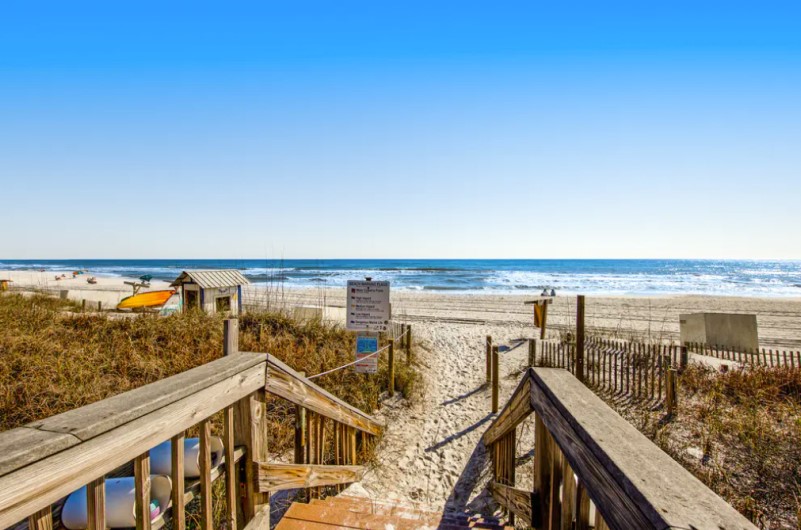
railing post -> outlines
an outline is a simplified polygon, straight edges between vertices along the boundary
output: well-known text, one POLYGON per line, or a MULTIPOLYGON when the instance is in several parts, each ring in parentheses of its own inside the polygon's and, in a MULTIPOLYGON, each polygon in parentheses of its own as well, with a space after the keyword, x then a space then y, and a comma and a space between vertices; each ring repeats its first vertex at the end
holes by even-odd
POLYGON ((306 463, 305 458, 306 436, 306 409, 297 405, 295 407, 295 426, 294 449, 294 462, 297 464, 302 464, 306 463))
POLYGON ((498 346, 492 346, 492 412, 497 414, 499 407, 499 369, 498 346))
POLYGON ((146 452, 141 455, 137 456, 134 461, 135 496, 134 511, 136 530, 150 530, 151 526, 150 504, 151 494, 150 461, 149 452, 146 452))
POLYGON ((106 530, 105 504, 105 480, 103 476, 87 484, 87 530, 106 530))
POLYGON ((550 436, 539 414, 535 414, 535 446, 534 469, 534 490, 539 500, 538 513, 533 509, 538 517, 532 519, 532 526, 538 530, 543 530, 549 528, 548 522, 550 511, 550 494, 552 477, 551 474, 551 457, 550 436))
POLYGON ((225 356, 237 353, 239 350, 238 346, 239 342, 239 332, 238 319, 234 318, 229 319, 225 319, 223 323, 223 355, 225 356))
MULTIPOLYGON (((175 436, 171 440, 171 470, 172 490, 171 494, 172 506, 172 528, 175 530, 185 530, 185 477, 184 466, 185 436, 183 432, 175 436)), ((228 470, 229 457, 226 453, 226 470, 228 470)), ((234 468, 232 462, 230 467, 234 468)))
POLYGON ((585 299, 584 295, 577 295, 576 338, 576 376, 580 381, 584 382, 584 365, 585 343, 585 299))
POLYGON ((200 475, 200 526, 202 530, 213 530, 214 524, 214 519, 212 503, 211 457, 211 448, 210 444, 211 432, 211 428, 210 419, 205 419, 199 425, 199 448, 200 454, 198 460, 200 475))
MULTIPOLYGON (((255 468, 259 462, 268 461, 266 410, 266 399, 265 390, 261 389, 237 402, 234 409, 234 437, 235 445, 245 447, 246 453, 241 461, 244 468, 245 482, 240 497, 243 503, 244 524, 253 519, 256 513, 269 504, 269 494, 259 492, 256 486, 255 475, 255 468)), ((233 324, 227 324, 230 333, 225 337, 238 336, 238 333, 233 333, 233 324)), ((226 346, 226 351, 238 351, 233 346, 226 346)), ((235 318, 229 321, 237 322, 235 318)))
POLYGON ((529 367, 534 367, 536 363, 536 341, 533 339, 528 339, 528 363, 529 367))
POLYGON ((682 346, 681 348, 680 365, 680 369, 683 370, 688 366, 688 350, 686 346, 682 346))
POLYGON ((395 390, 395 372, 394 361, 395 363, 394 354, 394 341, 390 339, 389 343, 388 360, 388 375, 389 379, 388 384, 388 392, 390 397, 394 396, 395 390))

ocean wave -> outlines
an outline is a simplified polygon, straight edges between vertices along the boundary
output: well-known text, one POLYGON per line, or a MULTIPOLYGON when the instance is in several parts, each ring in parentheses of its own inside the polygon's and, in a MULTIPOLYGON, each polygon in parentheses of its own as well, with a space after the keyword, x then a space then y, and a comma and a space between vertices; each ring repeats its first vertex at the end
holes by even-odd
POLYGON ((148 274, 159 280, 172 280, 184 269, 232 268, 240 270, 251 282, 259 284, 280 283, 289 287, 344 287, 348 280, 368 278, 391 281, 393 289, 487 293, 519 293, 529 291, 535 294, 545 289, 554 289, 560 294, 611 294, 616 295, 701 294, 753 296, 798 296, 801 285, 801 262, 716 261, 700 260, 433 260, 332 260, 296 261, 244 260, 0 260, 0 270, 32 270, 65 271, 87 269, 98 275, 137 277, 148 274))

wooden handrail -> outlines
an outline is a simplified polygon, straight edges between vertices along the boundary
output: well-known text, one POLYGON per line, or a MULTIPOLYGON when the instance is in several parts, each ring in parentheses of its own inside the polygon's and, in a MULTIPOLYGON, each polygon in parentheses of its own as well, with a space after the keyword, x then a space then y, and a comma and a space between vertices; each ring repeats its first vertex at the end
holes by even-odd
POLYGON ((268 357, 268 372, 265 389, 273 394, 319 414, 372 435, 380 435, 384 425, 377 420, 326 391, 273 356, 268 357))
POLYGON ((4 432, 0 433, 0 476, 79 444, 141 417, 243 372, 257 365, 264 367, 268 355, 252 353, 222 358, 170 377, 109 398, 4 432))
POLYGON ((529 368, 511 397, 487 430, 482 438, 483 443, 488 446, 512 430, 529 415, 533 411, 531 397, 531 368, 529 368))
MULTIPOLYGON (((755 526, 612 409, 599 397, 569 372, 559 368, 535 368, 527 371, 512 398, 484 435, 485 444, 499 444, 533 410, 537 417, 535 437, 541 447, 535 447, 535 469, 539 470, 535 479, 535 496, 540 502, 533 507, 529 519, 534 519, 534 528, 549 528, 558 520, 561 501, 573 507, 592 500, 606 525, 613 530, 640 529, 689 528, 716 530, 720 528, 756 530, 755 526), (560 483, 572 483, 574 473, 578 480, 578 492, 572 497, 560 500, 560 483), (529 400, 524 399, 529 388, 529 400)), ((492 481, 489 487, 493 497, 513 513, 523 516, 528 508, 522 492, 511 487, 513 479, 505 485, 492 481)), ((569 507, 565 514, 578 514, 569 507)), ((580 517, 587 516, 583 506, 580 517)))
MULTIPOLYGON (((24 427, 23 436, 36 436, 40 433, 72 437, 68 444, 56 451, 58 446, 45 437, 39 447, 32 447, 27 451, 13 451, 2 459, 3 469, 13 469, 0 477, 0 528, 5 528, 51 504, 87 483, 103 476, 153 447, 264 387, 266 370, 266 354, 248 354, 219 359, 200 367, 91 405, 24 427), (85 441, 78 436, 88 436, 85 441)), ((0 447, 13 447, 14 440, 19 440, 20 428, 0 434, 0 447)))

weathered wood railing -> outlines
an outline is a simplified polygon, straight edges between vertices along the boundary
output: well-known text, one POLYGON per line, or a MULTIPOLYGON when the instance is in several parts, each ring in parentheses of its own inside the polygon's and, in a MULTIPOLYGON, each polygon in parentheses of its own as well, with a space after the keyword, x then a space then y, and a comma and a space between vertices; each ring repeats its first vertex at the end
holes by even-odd
POLYGON ((231 530, 237 528, 269 528, 269 493, 274 490, 338 485, 358 480, 364 469, 356 465, 356 432, 371 436, 380 433, 382 426, 370 416, 340 400, 268 354, 239 352, 236 320, 228 320, 225 329, 225 357, 146 386, 0 434, 0 528, 26 525, 32 530, 50 530, 59 523, 57 516, 67 495, 87 485, 87 527, 93 530, 106 528, 105 495, 105 476, 133 462, 136 529, 150 530, 163 526, 169 518, 175 530, 185 529, 185 504, 200 494, 200 525, 207 529, 213 528, 212 481, 225 476, 225 527, 231 530), (320 452, 317 459, 289 464, 268 462, 266 406, 266 393, 285 399, 319 418, 331 418, 349 455, 338 449, 335 465, 325 465, 320 452), (172 440, 172 493, 170 502, 153 521, 150 512, 150 488, 151 480, 149 450, 165 440, 172 440), (183 474, 185 432, 197 424, 200 438, 199 479, 188 483, 183 474), (211 418, 222 411, 224 461, 212 469, 210 445, 211 418))
POLYGON ((751 523, 620 416, 568 371, 556 368, 529 368, 513 395, 482 438, 492 459, 492 478, 489 489, 495 500, 509 512, 537 529, 568 529, 609 528, 613 530, 687 528, 702 530, 757 529, 751 523), (515 487, 516 427, 533 412, 535 416, 534 491, 527 491, 515 487))

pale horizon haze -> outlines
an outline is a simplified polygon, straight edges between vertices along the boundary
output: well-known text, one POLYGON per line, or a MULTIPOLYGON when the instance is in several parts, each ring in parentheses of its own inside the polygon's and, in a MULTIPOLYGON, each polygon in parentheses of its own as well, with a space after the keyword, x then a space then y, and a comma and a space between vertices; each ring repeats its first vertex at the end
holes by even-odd
POLYGON ((790 2, 582 2, 563 4, 528 2, 174 2, 11 2, 0 5, 0 259, 93 258, 692 258, 801 259, 801 4, 790 2))

